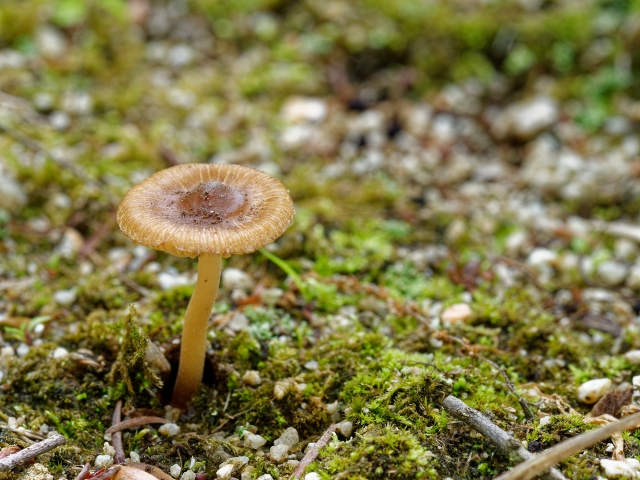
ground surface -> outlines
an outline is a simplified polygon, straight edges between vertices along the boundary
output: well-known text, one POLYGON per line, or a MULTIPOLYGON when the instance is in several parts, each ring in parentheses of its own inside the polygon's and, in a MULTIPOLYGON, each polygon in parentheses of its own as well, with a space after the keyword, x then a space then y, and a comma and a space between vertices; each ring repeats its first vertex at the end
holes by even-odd
MULTIPOLYGON (((636 1, 379 2, 193 1, 154 2, 6 0, 0 3, 0 318, 3 326, 0 359, 0 446, 26 446, 54 430, 66 435, 67 444, 37 459, 54 479, 74 479, 83 464, 101 454, 115 402, 122 398, 126 416, 164 415, 171 382, 160 361, 144 363, 151 342, 174 368, 182 318, 193 288, 195 262, 136 246, 117 229, 114 212, 127 190, 157 170, 185 162, 227 162, 256 167, 277 176, 290 190, 298 211, 292 226, 268 252, 230 258, 211 322, 205 383, 191 409, 177 420, 181 433, 167 439, 151 425, 124 433, 124 449, 167 472, 173 464, 212 477, 229 457, 247 457, 236 478, 288 478, 309 442, 315 442, 333 421, 341 422, 334 438, 310 468, 322 478, 493 478, 511 465, 489 441, 446 414, 439 403, 450 393, 484 413, 535 453, 593 427, 585 417, 593 407, 579 400, 576 387, 589 380, 606 378, 623 391, 640 372, 639 264, 640 164, 640 4, 636 1), (300 438, 278 462, 270 452, 274 440, 292 426, 300 438), (266 439, 265 447, 244 446, 247 430, 266 439), (531 407, 535 417, 528 419, 504 375, 531 407)), ((605 475, 599 460, 613 458, 607 440, 558 466, 567 478, 584 479, 605 475)), ((625 457, 640 456, 640 433, 624 433, 625 457)), ((617 417, 635 407, 615 405, 603 410, 617 417)), ((28 465, 6 477, 36 478, 28 465)))

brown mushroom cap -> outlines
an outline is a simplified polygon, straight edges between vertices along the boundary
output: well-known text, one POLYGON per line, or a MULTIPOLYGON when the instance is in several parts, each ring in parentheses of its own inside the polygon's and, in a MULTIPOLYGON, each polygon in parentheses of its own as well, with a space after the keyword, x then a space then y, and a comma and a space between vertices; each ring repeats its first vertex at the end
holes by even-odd
POLYGON ((266 173, 245 166, 226 164, 185 164, 169 168, 156 173, 131 189, 122 200, 117 213, 117 221, 124 234, 137 243, 178 256, 196 257, 202 254, 213 254, 225 257, 253 252, 276 240, 290 226, 294 213, 293 202, 288 191, 280 181, 266 173))

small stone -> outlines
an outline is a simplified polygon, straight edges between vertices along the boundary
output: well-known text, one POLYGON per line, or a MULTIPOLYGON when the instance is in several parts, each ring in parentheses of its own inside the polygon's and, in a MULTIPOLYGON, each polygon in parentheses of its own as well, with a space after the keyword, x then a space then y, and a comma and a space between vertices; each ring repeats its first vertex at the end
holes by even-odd
POLYGON ((607 378, 602 378, 600 379, 596 379, 590 380, 584 383, 578 388, 577 395, 578 398, 582 403, 593 404, 608 392, 612 386, 612 381, 607 378))
POLYGON ((55 359, 59 359, 67 357, 69 354, 68 350, 62 347, 57 347, 54 351, 51 356, 55 359))
POLYGON ((320 475, 315 472, 312 472, 305 475, 304 480, 321 480, 321 479, 320 475))
POLYGON ((150 369, 160 376, 169 374, 171 370, 171 366, 163 353, 154 341, 150 340, 147 345, 145 352, 145 361, 150 369))
POLYGON ((86 92, 77 90, 79 91, 70 91, 65 93, 62 100, 62 107, 65 112, 73 114, 82 115, 90 114, 93 108, 93 100, 90 94, 86 92))
POLYGON ((527 260, 527 264, 532 267, 538 269, 545 266, 549 266, 554 264, 558 258, 558 254, 555 252, 548 249, 542 248, 535 248, 530 254, 527 260))
POLYGON ((626 286, 634 290, 640 290, 640 264, 636 263, 630 268, 629 273, 626 279, 626 286))
POLYGON ((635 469, 624 461, 620 461, 604 459, 600 459, 600 465, 604 470, 605 475, 608 477, 619 477, 636 478, 636 474, 635 469))
POLYGON ((16 353, 18 357, 24 357, 28 354, 30 350, 30 346, 24 343, 20 343, 16 350, 16 353))
POLYGON ((243 467, 249 462, 249 458, 245 456, 239 456, 230 458, 221 464, 219 465, 219 469, 216 473, 217 477, 222 480, 226 480, 230 478, 233 473, 239 470, 243 467))
POLYGON ((0 169, 0 209, 3 209, 15 214, 19 213, 23 207, 27 204, 27 196, 21 184, 0 169))
POLYGON ((630 350, 624 354, 624 358, 631 364, 637 365, 640 364, 640 350, 630 350))
POLYGON ((444 323, 451 324, 458 322, 463 322, 469 319, 473 315, 473 311, 469 305, 464 303, 452 305, 444 310, 441 315, 441 319, 444 323))
POLYGON ((223 466, 217 470, 216 474, 217 478, 222 480, 226 480, 230 479, 233 471, 233 465, 228 464, 223 466))
POLYGON ((257 478, 256 480, 274 480, 272 476, 269 474, 264 474, 257 478))
POLYGON ((336 401, 332 403, 326 404, 326 409, 328 413, 332 414, 336 412, 337 412, 338 408, 339 405, 337 399, 336 401))
POLYGON ((228 324, 227 323, 227 328, 235 332, 239 332, 248 328, 250 324, 248 317, 244 313, 240 312, 236 312, 232 317, 228 324))
POLYGON ((246 291, 252 290, 254 286, 254 282, 251 276, 241 270, 234 268, 227 268, 222 272, 221 281, 221 285, 224 290, 229 291, 236 289, 240 289, 246 291))
POLYGON ((353 423, 350 421, 345 421, 347 420, 337 423, 336 426, 336 430, 341 433, 344 437, 349 438, 351 435, 353 428, 353 423))
POLYGON ((289 427, 281 434, 279 438, 274 441, 274 445, 287 445, 290 447, 294 445, 299 442, 299 436, 297 431, 294 427, 289 427))
POLYGON ((177 435, 180 431, 180 427, 174 423, 169 423, 164 425, 163 425, 158 429, 159 433, 160 433, 165 436, 170 437, 177 435))
POLYGON ((65 229, 59 243, 55 248, 55 252, 66 259, 74 259, 78 255, 84 244, 84 239, 78 231, 72 228, 65 228, 65 229))
POLYGON ((305 368, 309 370, 317 370, 319 365, 318 361, 314 360, 313 360, 306 362, 304 365, 305 368))
POLYGON ((107 442, 105 442, 103 446, 103 453, 112 457, 114 457, 116 452, 114 447, 110 444, 107 442))
POLYGON ((94 466, 98 469, 102 468, 107 467, 113 464, 113 457, 109 455, 98 455, 95 460, 94 466))
POLYGON ((36 35, 36 44, 40 52, 44 57, 53 58, 59 57, 64 54, 67 48, 67 42, 65 36, 57 29, 49 25, 44 25, 37 30, 36 35))
POLYGON ((174 274, 167 272, 163 272, 158 274, 158 282, 162 290, 166 291, 178 286, 182 286, 187 285, 190 283, 188 278, 184 275, 180 274, 174 274))
POLYGON ((180 480, 195 480, 196 478, 196 474, 192 471, 189 470, 182 474, 182 475, 180 478, 180 480))
POLYGON ((287 458, 287 454, 291 446, 284 444, 278 444, 280 445, 275 445, 270 448, 270 457, 274 462, 281 463, 287 458))
POLYGON ((140 457, 138 453, 134 451, 131 451, 129 455, 131 462, 138 463, 140 462, 140 457))
POLYGON ((539 422, 540 426, 544 426, 550 423, 551 419, 551 416, 547 416, 540 418, 539 422))
POLYGON ((544 96, 540 96, 531 100, 515 103, 506 108, 497 116, 492 125, 491 129, 493 134, 500 139, 513 138, 525 141, 531 140, 542 131, 552 126, 557 120, 559 116, 559 110, 557 104, 553 99, 544 96))
POLYGON ((171 466, 169 472, 172 477, 177 479, 180 475, 182 469, 181 469, 180 465, 176 464, 175 464, 171 466))
POLYGON ((259 372, 254 370, 247 370, 243 376, 242 381, 246 384, 252 386, 257 386, 261 384, 262 382, 259 372))
POLYGON ((284 121, 288 123, 300 123, 304 122, 317 123, 323 121, 326 117, 328 109, 325 101, 319 98, 303 97, 296 96, 288 98, 285 102, 282 108, 281 115, 284 121))
POLYGON ((76 293, 75 289, 71 289, 67 290, 58 290, 53 294, 53 298, 55 302, 62 306, 69 306, 75 302, 77 297, 77 293, 76 293))
POLYGON ((622 262, 611 260, 605 261, 598 265, 597 272, 598 278, 607 286, 613 287, 621 284, 626 278, 628 271, 628 266, 622 262))
POLYGON ((69 115, 65 112, 61 111, 53 111, 49 116, 49 122, 54 129, 59 131, 63 131, 70 127, 71 119, 69 115))
POLYGON ((260 435, 254 434, 249 432, 245 432, 244 437, 244 446, 247 448, 257 449, 261 447, 266 444, 266 440, 260 435))

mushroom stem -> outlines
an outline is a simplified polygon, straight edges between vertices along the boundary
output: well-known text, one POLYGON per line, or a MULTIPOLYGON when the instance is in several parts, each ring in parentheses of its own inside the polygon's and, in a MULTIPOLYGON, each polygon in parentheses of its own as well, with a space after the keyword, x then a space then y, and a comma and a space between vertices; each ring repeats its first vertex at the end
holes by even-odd
POLYGON ((206 330, 211 311, 217 295, 221 271, 221 256, 202 254, 199 258, 197 283, 193 294, 186 311, 181 342, 179 366, 171 403, 174 407, 184 409, 190 402, 200 385, 203 375, 206 350, 206 330))

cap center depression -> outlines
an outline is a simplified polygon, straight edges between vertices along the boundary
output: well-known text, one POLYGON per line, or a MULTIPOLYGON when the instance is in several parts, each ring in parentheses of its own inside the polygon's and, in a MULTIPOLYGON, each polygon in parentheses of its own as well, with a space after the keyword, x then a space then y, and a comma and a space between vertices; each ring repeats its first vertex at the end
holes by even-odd
POLYGON ((246 193, 239 189, 229 186, 217 181, 213 180, 199 183, 193 190, 176 190, 170 200, 170 209, 174 211, 179 220, 193 224, 210 225, 217 224, 227 220, 235 219, 240 220, 249 211, 249 204, 246 193))

